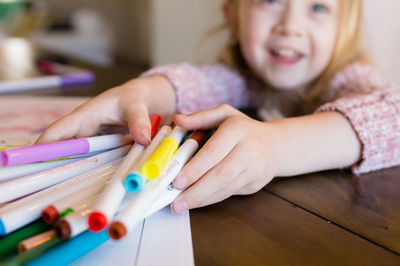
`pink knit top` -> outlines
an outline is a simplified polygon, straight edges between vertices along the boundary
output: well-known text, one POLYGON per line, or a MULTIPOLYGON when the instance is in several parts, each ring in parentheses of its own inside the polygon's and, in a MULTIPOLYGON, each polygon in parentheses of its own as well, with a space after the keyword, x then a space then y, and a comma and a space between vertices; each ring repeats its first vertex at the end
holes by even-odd
MULTIPOLYGON (((336 111, 341 113, 349 120, 357 134, 362 146, 362 159, 352 167, 352 171, 357 174, 364 173, 384 168, 400 165, 400 90, 392 84, 387 83, 376 68, 367 64, 355 63, 348 66, 334 76, 326 90, 321 96, 323 104, 315 112, 336 111)), ((155 68, 146 72, 141 76, 160 75, 165 76, 175 88, 177 101, 177 112, 188 113, 214 107, 221 104, 228 104, 236 108, 254 107, 257 101, 243 77, 237 72, 222 64, 202 67, 196 67, 184 64, 168 65, 155 68)))

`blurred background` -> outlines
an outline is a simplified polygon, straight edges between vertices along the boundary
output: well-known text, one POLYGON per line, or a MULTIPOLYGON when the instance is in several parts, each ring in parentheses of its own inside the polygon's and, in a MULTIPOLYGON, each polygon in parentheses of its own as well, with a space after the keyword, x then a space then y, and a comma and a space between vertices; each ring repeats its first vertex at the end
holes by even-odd
MULTIPOLYGON (((224 0, 102 0, 76 0, 72 1, 50 0, 0 0, 0 42, 12 39, 14 47, 20 38, 29 39, 32 44, 40 49, 75 58, 88 63, 104 67, 111 67, 119 60, 142 66, 145 68, 158 65, 183 61, 193 63, 212 63, 229 36, 226 31, 208 36, 205 42, 201 42, 209 31, 223 23, 221 7, 224 0)), ((400 54, 397 49, 400 45, 400 18, 396 13, 400 8, 400 0, 365 0, 366 45, 376 63, 392 81, 400 83, 400 54)))

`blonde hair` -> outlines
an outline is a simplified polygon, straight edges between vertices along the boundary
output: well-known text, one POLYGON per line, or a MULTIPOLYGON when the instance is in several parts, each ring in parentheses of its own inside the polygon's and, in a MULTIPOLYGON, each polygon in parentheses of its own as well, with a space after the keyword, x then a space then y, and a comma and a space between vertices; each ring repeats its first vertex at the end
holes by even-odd
MULTIPOLYGON (((356 61, 365 63, 368 59, 362 48, 362 19, 363 9, 362 0, 339 0, 339 20, 336 42, 330 61, 325 69, 312 83, 305 94, 301 95, 304 101, 311 101, 317 98, 326 87, 333 76, 336 73, 346 65, 356 61)), ((236 69, 247 78, 259 80, 247 64, 240 51, 240 45, 235 36, 238 26, 238 0, 229 0, 233 6, 234 13, 232 14, 232 19, 233 25, 230 42, 224 48, 219 58, 220 61, 236 69)))

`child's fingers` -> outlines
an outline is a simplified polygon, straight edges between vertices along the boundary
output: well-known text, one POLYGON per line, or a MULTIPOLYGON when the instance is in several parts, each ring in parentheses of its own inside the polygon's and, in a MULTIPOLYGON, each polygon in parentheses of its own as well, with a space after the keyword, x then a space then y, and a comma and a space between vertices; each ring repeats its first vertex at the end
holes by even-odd
POLYGON ((172 206, 174 213, 180 213, 186 210, 203 206, 220 201, 236 193, 241 187, 245 185, 246 179, 241 176, 243 169, 241 162, 243 154, 240 153, 236 147, 227 157, 216 166, 208 172, 200 179, 190 187, 183 192, 174 202, 172 206))
POLYGON ((236 190, 235 195, 247 195, 255 193, 262 189, 265 186, 271 181, 272 177, 271 178, 267 178, 263 181, 265 182, 254 181, 250 183, 249 183, 242 187, 237 191, 236 190))
POLYGON ((151 125, 147 105, 143 103, 135 103, 137 104, 132 104, 127 107, 124 111, 124 118, 128 125, 130 133, 134 140, 139 143, 145 145, 149 144, 151 140, 151 125))
POLYGON ((188 187, 195 182, 208 171, 211 169, 226 157, 234 148, 238 141, 237 136, 227 127, 221 126, 214 134, 204 145, 199 151, 183 168, 180 173, 175 179, 173 183, 174 187, 178 189, 184 189, 188 187))
POLYGON ((51 142, 68 139, 75 137, 86 137, 94 135, 98 131, 101 121, 98 120, 99 118, 108 119, 110 113, 116 112, 108 106, 110 101, 104 100, 104 95, 102 94, 94 98, 79 106, 73 111, 57 120, 47 127, 45 131, 36 141, 37 144, 51 142))
POLYGON ((77 135, 79 128, 80 123, 78 123, 76 117, 72 114, 63 117, 49 125, 45 131, 39 137, 36 141, 36 144, 52 142, 60 140, 69 139, 77 135))
POLYGON ((234 195, 237 195, 237 192, 243 184, 242 185, 242 180, 241 180, 236 179, 231 182, 233 183, 228 184, 217 191, 215 193, 204 198, 199 204, 191 206, 190 207, 190 204, 188 209, 192 209, 201 207, 217 203, 226 199, 234 195))
POLYGON ((189 115, 174 115, 174 122, 178 125, 189 130, 202 129, 208 129, 219 125, 229 117, 235 115, 239 115, 243 113, 226 104, 224 104, 217 107, 210 109, 193 113, 189 115))

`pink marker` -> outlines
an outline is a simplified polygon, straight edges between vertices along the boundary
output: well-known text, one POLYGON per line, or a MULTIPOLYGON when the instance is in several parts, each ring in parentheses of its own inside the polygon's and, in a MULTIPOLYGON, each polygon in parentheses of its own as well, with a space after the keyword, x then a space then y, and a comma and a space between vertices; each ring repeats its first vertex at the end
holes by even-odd
POLYGON ((94 152, 103 151, 124 146, 132 142, 132 139, 129 135, 125 136, 118 134, 112 134, 110 135, 99 136, 87 138, 82 138, 42 144, 22 147, 0 151, 0 165, 4 167, 13 166, 32 163, 51 160, 66 157, 77 155, 82 155, 94 152))

